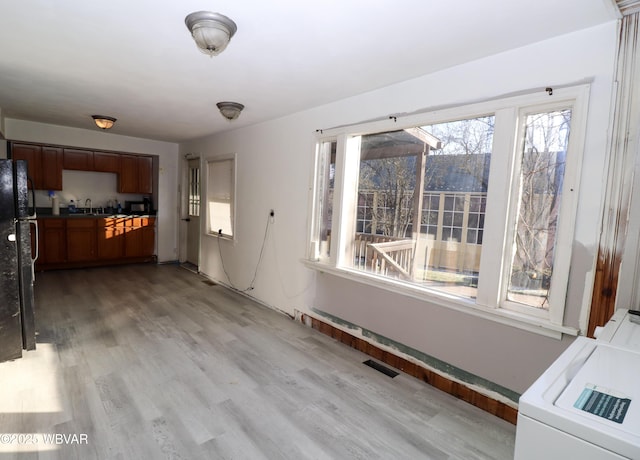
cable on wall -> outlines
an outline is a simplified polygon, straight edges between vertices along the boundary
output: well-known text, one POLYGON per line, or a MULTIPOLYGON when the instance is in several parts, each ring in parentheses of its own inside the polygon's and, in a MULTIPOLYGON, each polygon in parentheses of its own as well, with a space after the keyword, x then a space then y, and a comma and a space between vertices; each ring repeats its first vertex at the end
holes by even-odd
POLYGON ((250 291, 254 289, 257 276, 259 268, 263 259, 264 252, 269 233, 269 229, 271 224, 271 214, 267 218, 263 239, 257 263, 255 268, 253 277, 249 284, 248 288, 242 289, 235 286, 231 280, 230 276, 226 268, 223 255, 222 250, 220 243, 220 234, 217 235, 218 247, 221 263, 223 270, 228 282, 229 286, 233 289, 239 292, 245 293, 250 291))

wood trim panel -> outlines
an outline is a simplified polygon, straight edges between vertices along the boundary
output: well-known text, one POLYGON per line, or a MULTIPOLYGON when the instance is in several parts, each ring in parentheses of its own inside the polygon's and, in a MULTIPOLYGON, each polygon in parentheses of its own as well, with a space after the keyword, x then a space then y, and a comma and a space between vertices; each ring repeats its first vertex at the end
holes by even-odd
POLYGON ((419 379, 438 389, 454 396, 479 408, 511 423, 516 425, 518 410, 508 405, 480 393, 458 382, 453 381, 433 371, 383 349, 360 338, 356 337, 329 324, 307 315, 302 314, 300 320, 305 324, 310 323, 312 328, 376 359, 403 372, 419 379))
MULTIPOLYGON (((640 13, 626 14, 620 22, 615 79, 618 84, 613 102, 615 106, 614 115, 610 129, 612 134, 609 147, 610 153, 606 172, 605 200, 603 206, 603 216, 597 258, 588 330, 587 335, 592 338, 595 327, 604 325, 614 312, 619 291, 628 289, 638 293, 638 286, 633 279, 633 286, 619 286, 620 269, 623 256, 635 262, 638 257, 637 250, 630 254, 627 249, 627 234, 631 237, 629 217, 639 195, 633 190, 634 176, 638 174, 637 158, 640 154, 637 142, 640 131, 640 116, 635 108, 640 100, 640 43, 637 39, 640 35, 640 13)), ((638 308, 634 305, 621 305, 625 308, 638 308)), ((639 2, 620 2, 626 4, 639 2)))

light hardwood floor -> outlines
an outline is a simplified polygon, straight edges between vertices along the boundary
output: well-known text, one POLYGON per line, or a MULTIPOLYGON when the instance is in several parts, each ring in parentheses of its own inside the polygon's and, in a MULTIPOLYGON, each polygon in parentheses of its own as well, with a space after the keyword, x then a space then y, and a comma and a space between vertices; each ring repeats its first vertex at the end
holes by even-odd
POLYGON ((369 357, 284 316, 223 288, 206 283, 202 277, 173 265, 136 265, 120 267, 50 272, 37 274, 36 298, 39 335, 37 351, 26 353, 24 359, 0 364, 0 434, 0 459, 47 459, 399 459, 510 459, 513 454, 516 427, 402 373, 393 379, 361 363, 369 357), (57 443, 44 438, 52 434, 77 436, 57 443))

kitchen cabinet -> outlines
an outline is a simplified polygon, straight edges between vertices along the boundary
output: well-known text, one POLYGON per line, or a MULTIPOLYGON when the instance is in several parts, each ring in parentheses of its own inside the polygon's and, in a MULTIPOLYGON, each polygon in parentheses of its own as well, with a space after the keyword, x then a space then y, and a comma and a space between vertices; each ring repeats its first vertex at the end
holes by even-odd
POLYGON ((94 153, 91 151, 75 149, 64 148, 63 155, 63 169, 71 170, 94 171, 94 153))
POLYGON ((97 250, 96 252, 97 238, 96 219, 79 217, 80 218, 69 218, 67 221, 67 232, 66 236, 67 248, 67 262, 84 262, 96 260, 97 250))
POLYGON ((126 154, 120 155, 120 170, 118 184, 118 189, 119 193, 127 193, 148 194, 152 193, 152 158, 147 156, 142 156, 126 154))
POLYGON ((97 255, 99 260, 110 260, 121 259, 125 254, 125 225, 127 219, 121 218, 100 218, 97 223, 97 255))
POLYGON ((58 264, 66 262, 66 219, 49 218, 45 219, 38 219, 39 239, 39 255, 36 263, 36 267, 48 264, 58 264))
POLYGON ((116 153, 102 152, 94 152, 93 157, 94 158, 93 171, 101 172, 120 173, 120 155, 116 153))
POLYGON ((120 170, 118 182, 118 191, 121 193, 137 193, 138 187, 138 166, 137 157, 133 155, 120 155, 120 170))
POLYGON ((36 264, 36 270, 86 267, 155 261, 155 217, 130 216, 122 217, 104 217, 76 216, 78 217, 38 218, 39 230, 40 256, 36 264))
POLYGON ((26 160, 28 164, 28 173, 33 183, 33 188, 37 190, 54 190, 59 191, 63 189, 63 170, 92 171, 113 173, 118 175, 118 192, 147 195, 153 194, 153 157, 148 155, 122 154, 115 152, 101 152, 82 149, 51 146, 39 144, 11 143, 11 158, 15 159, 26 160))
POLYGON ((63 149, 58 147, 53 147, 43 146, 41 153, 41 173, 40 175, 41 185, 40 189, 45 190, 57 190, 59 191, 63 189, 63 176, 62 172, 63 168, 63 149))
POLYGON ((33 187, 37 190, 62 190, 62 172, 63 164, 62 149, 58 147, 53 147, 30 144, 23 144, 15 143, 11 145, 11 155, 13 159, 20 160, 26 160, 28 164, 28 174, 33 183, 33 187))
POLYGON ((146 224, 142 228, 142 240, 141 255, 144 257, 152 257, 155 253, 155 218, 148 218, 146 224))
POLYGON ((143 194, 150 194, 153 192, 152 183, 152 176, 153 162, 151 157, 145 156, 138 156, 138 193, 143 194))
POLYGON ((134 217, 127 220, 125 235, 125 257, 148 257, 153 255, 155 247, 155 218, 134 217))
POLYGON ((28 175, 31 180, 29 184, 29 188, 35 188, 37 189, 41 182, 40 180, 41 162, 41 146, 37 145, 19 144, 11 144, 11 155, 14 160, 23 160, 27 161, 28 169, 28 175))

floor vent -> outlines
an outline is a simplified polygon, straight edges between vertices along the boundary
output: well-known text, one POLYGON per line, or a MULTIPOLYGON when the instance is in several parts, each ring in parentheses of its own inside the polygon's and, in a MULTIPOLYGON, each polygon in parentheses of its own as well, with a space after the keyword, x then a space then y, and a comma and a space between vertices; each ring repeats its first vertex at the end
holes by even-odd
POLYGON ((362 363, 392 378, 393 378, 400 374, 390 368, 383 365, 372 360, 368 360, 362 363))

